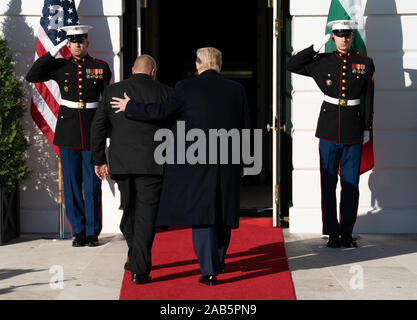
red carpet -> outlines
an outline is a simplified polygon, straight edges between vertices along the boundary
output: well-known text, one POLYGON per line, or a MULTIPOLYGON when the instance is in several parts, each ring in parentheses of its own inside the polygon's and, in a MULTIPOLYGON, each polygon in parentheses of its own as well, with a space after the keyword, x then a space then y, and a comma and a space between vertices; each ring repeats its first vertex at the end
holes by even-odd
POLYGON ((120 300, 284 300, 291 300, 295 299, 294 293, 286 256, 281 229, 272 227, 272 222, 270 218, 249 218, 240 220, 240 228, 233 230, 230 246, 226 258, 226 264, 225 273, 218 275, 218 285, 211 287, 201 284, 197 280, 200 275, 199 266, 192 245, 191 228, 177 229, 156 233, 153 249, 153 268, 151 275, 155 282, 143 285, 136 285, 130 281, 130 272, 125 272, 120 294, 120 300))

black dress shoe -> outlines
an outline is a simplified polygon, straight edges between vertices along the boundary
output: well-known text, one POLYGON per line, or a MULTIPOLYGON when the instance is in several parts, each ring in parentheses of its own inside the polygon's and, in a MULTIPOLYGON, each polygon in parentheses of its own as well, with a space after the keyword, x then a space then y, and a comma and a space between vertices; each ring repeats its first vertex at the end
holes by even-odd
POLYGON ((125 262, 124 266, 124 270, 130 271, 130 266, 129 262, 125 262))
POLYGON ((135 273, 132 273, 131 276, 131 281, 137 284, 144 284, 148 283, 153 282, 153 279, 148 275, 139 275, 135 273))
POLYGON ((216 285, 217 280, 216 277, 217 276, 211 275, 207 276, 201 276, 198 280, 198 282, 209 286, 212 286, 216 285))
POLYGON ((339 248, 341 244, 340 243, 340 239, 338 235, 330 235, 329 238, 327 245, 327 247, 332 248, 339 248))
POLYGON ((75 235, 74 234, 74 238, 72 244, 73 247, 81 247, 85 246, 86 238, 84 233, 80 233, 75 235))
POLYGON ((356 241, 352 238, 351 234, 346 234, 341 236, 341 243, 344 247, 349 248, 353 247, 357 248, 358 246, 356 241))
POLYGON ((87 236, 85 241, 86 245, 90 247, 94 247, 99 245, 98 237, 95 235, 93 236, 87 236))

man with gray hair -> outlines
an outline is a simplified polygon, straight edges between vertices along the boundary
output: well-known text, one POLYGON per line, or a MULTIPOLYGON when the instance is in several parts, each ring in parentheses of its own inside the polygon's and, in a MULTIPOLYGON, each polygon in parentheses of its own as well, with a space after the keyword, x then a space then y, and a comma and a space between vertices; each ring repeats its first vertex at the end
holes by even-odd
MULTIPOLYGON (((178 152, 179 146, 175 146, 176 163, 166 163, 161 199, 156 225, 161 226, 178 226, 191 225, 194 249, 198 259, 202 275, 197 281, 206 285, 215 285, 217 281, 216 277, 225 267, 225 257, 230 241, 231 229, 239 227, 240 197, 240 181, 243 171, 243 164, 221 163, 218 151, 214 162, 208 160, 212 151, 206 146, 205 163, 190 164, 179 159, 185 159, 185 155, 178 152)), ((143 121, 158 120, 177 115, 177 119, 185 122, 185 127, 190 133, 192 129, 201 129, 209 138, 209 130, 226 131, 237 130, 241 133, 243 129, 250 128, 249 111, 244 87, 236 82, 222 78, 219 73, 222 65, 222 53, 215 48, 209 47, 197 50, 196 68, 199 74, 196 78, 183 80, 176 84, 174 92, 165 102, 153 104, 139 103, 138 99, 130 100, 130 94, 126 94, 124 99, 114 96, 111 103, 119 112, 124 111, 126 118, 143 121)), ((186 148, 194 142, 187 139, 186 148)), ((173 132, 177 137, 181 133, 173 132)), ((232 151, 229 144, 228 152, 232 151)))
POLYGON ((151 268, 151 250, 155 233, 155 222, 162 184, 163 167, 154 161, 154 151, 158 144, 154 139, 154 133, 162 127, 156 122, 151 123, 129 120, 122 115, 115 113, 110 104, 111 96, 122 96, 126 92, 136 100, 146 103, 160 102, 167 98, 172 89, 167 86, 155 81, 157 66, 155 61, 150 55, 143 55, 137 58, 132 69, 133 75, 128 79, 112 85, 106 88, 92 124, 91 133, 91 143, 92 161, 95 166, 96 175, 103 181, 110 171, 111 178, 117 182, 121 195, 123 214, 120 228, 127 241, 129 262, 125 264, 125 269, 131 270, 131 280, 138 285, 152 281, 149 275, 151 268), (108 162, 105 154, 106 138, 110 131, 110 143, 108 155, 108 162))
POLYGON ((222 63, 222 53, 218 49, 211 47, 207 47, 209 48, 201 48, 197 50, 196 55, 197 55, 196 62, 196 67, 201 69, 199 70, 207 70, 211 69, 217 71, 218 73, 221 71, 222 63))

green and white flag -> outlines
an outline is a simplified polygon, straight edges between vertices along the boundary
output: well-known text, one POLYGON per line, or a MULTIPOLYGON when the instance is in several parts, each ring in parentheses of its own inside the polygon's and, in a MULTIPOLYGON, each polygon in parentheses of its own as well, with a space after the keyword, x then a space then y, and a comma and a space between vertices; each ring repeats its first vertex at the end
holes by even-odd
MULTIPOLYGON (((356 21, 358 25, 358 29, 354 31, 355 35, 355 39, 352 44, 352 48, 362 54, 367 56, 366 43, 366 36, 364 26, 364 20, 362 8, 361 4, 361 0, 332 0, 330 7, 328 16, 327 23, 332 21, 339 20, 351 20, 356 21)), ((325 52, 331 52, 337 49, 333 41, 329 41, 325 47, 325 52)), ((331 28, 327 27, 326 23, 326 34, 331 34, 331 28)))
MULTIPOLYGON (((332 34, 331 28, 327 26, 327 23, 337 20, 349 20, 356 21, 358 29, 354 30, 355 38, 352 44, 352 49, 363 55, 367 55, 366 42, 366 37, 364 25, 364 18, 361 4, 361 0, 332 0, 329 11, 325 34, 332 34)), ((362 154, 360 172, 361 174, 372 169, 374 165, 373 137, 372 132, 370 134, 371 138, 367 143, 362 146, 362 154)), ((337 50, 334 41, 328 41, 325 47, 325 52, 331 52, 337 50)), ((360 106, 363 113, 363 101, 360 106)))

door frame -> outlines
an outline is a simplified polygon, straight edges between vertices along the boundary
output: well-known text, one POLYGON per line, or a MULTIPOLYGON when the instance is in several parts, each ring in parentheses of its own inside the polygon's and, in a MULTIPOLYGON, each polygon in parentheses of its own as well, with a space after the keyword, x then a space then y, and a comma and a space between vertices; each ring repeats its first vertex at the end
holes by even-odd
MULTIPOLYGON (((273 12, 272 35, 272 97, 272 122, 270 126, 272 133, 272 218, 274 227, 280 227, 282 218, 288 215, 289 208, 292 204, 292 145, 291 132, 292 128, 291 117, 291 80, 290 73, 286 71, 286 62, 291 55, 291 18, 289 14, 289 6, 290 0, 269 0, 268 4, 272 7, 273 12)), ((158 57, 158 45, 159 37, 158 24, 152 19, 159 10, 159 0, 137 1, 124 1, 123 28, 123 45, 122 49, 123 73, 125 79, 131 72, 131 62, 133 56, 137 56, 144 52, 158 57), (152 33, 149 36, 149 29, 152 33), (133 28, 134 24, 138 28, 133 28)))
POLYGON ((289 0, 272 0, 273 10, 273 81, 272 85, 273 105, 272 109, 273 113, 272 117, 273 153, 273 226, 276 227, 281 227, 281 219, 288 215, 289 208, 292 201, 292 147, 291 132, 292 128, 291 117, 291 99, 287 97, 290 93, 291 83, 289 73, 286 69, 286 64, 289 51, 291 54, 291 19, 289 13, 289 0))

